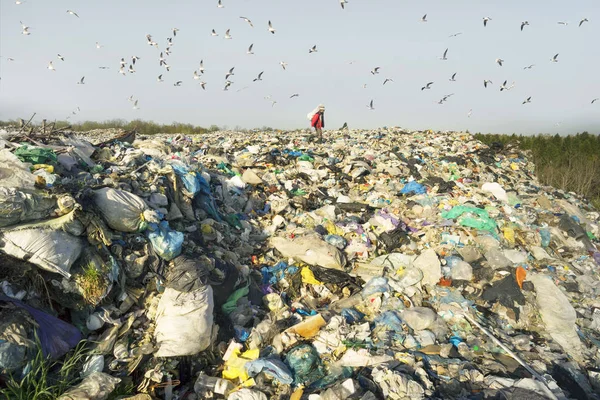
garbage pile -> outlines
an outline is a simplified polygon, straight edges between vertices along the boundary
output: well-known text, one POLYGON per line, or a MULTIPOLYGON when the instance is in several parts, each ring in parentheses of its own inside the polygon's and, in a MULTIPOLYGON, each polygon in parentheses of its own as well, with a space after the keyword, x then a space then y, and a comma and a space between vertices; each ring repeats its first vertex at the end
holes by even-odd
POLYGON ((97 144, 69 135, 51 138, 5 133, 0 138, 0 241, 3 263, 0 274, 0 367, 4 381, 27 377, 38 347, 52 360, 68 355, 83 338, 88 342, 77 381, 60 399, 326 399, 599 399, 600 385, 600 213, 575 194, 540 185, 527 155, 516 148, 483 145, 468 134, 455 132, 411 132, 387 128, 378 130, 328 132, 322 144, 305 132, 251 133, 219 132, 194 137, 172 136, 137 137, 133 132, 97 144))

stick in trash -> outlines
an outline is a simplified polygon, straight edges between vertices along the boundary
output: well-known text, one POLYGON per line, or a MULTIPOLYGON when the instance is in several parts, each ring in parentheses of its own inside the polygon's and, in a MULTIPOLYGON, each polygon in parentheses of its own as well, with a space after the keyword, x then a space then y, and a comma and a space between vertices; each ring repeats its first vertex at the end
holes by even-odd
POLYGON ((465 312, 461 314, 465 319, 477 327, 490 338, 505 351, 537 379, 543 383, 545 388, 548 390, 548 394, 552 399, 556 399, 556 397, 548 385, 546 379, 530 367, 517 355, 505 345, 490 332, 465 312))
POLYGON ((23 130, 26 126, 27 127, 34 117, 35 117, 36 113, 34 113, 31 117, 20 129, 18 133, 20 134, 23 130))

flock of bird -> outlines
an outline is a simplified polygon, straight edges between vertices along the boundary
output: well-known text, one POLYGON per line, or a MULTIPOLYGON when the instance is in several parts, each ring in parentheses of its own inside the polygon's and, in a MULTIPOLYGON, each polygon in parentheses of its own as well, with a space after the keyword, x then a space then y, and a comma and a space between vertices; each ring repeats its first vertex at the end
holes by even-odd
MULTIPOLYGON (((166 42, 162 48, 151 34, 146 34, 146 44, 160 51, 156 60, 158 65, 166 71, 158 75, 156 79, 159 84, 165 82, 164 75, 172 69, 169 60, 179 29, 172 27, 170 37, 166 38, 166 42)), ((118 74, 125 76, 136 73, 136 64, 141 58, 137 56, 123 57, 119 60, 118 74)), ((208 83, 203 78, 205 73, 204 60, 200 60, 198 68, 192 72, 191 77, 203 90, 207 90, 208 83)), ((235 75, 235 65, 225 72, 224 77, 223 90, 227 92, 234 83, 229 79, 235 75)), ((500 86, 499 91, 511 91, 515 86, 515 82, 509 84, 506 79, 500 86)), ((275 36, 277 30, 269 19, 264 30, 275 36)), ((30 27, 20 21, 22 35, 28 36, 32 34, 30 27)), ((482 17, 483 28, 487 28, 494 21, 490 16, 482 17)), ((139 100, 131 96, 127 99, 132 103, 132 109, 139 109, 139 100)), ((430 90, 435 83, 433 80, 421 86, 421 91, 430 90)), ((529 21, 523 21, 520 25, 520 31, 531 29, 529 21)), ((446 48, 439 60, 446 62, 449 58, 449 48, 446 48)), ((442 105, 455 94, 451 93, 442 97, 437 103, 442 105)), ((244 16, 238 17, 245 22, 251 28, 255 27, 251 19, 244 16)), ((226 40, 233 40, 230 28, 225 31, 222 37, 226 40)), ((261 71, 251 82, 258 82, 263 80, 263 75, 265 71, 261 71)), ((376 66, 369 72, 374 76, 380 74, 381 67, 376 66)), ((251 43, 246 51, 247 55, 254 55, 254 43, 251 43)), ((47 65, 47 69, 54 72, 57 70, 52 59, 47 65)), ((482 85, 487 89, 494 83, 490 80, 485 78, 482 85)), ((309 54, 317 53, 318 49, 316 44, 307 49, 309 54)), ((72 10, 66 10, 67 14, 76 18, 80 18, 79 14, 72 10)), ((496 58, 495 62, 499 67, 503 67, 505 60, 501 58, 496 58)), ((341 9, 345 10, 348 4, 347 0, 339 0, 341 9)), ((449 82, 457 82, 457 71, 448 78, 449 82)), ((559 53, 550 58, 550 62, 559 63, 559 53)), ((383 81, 383 85, 395 82, 391 77, 386 77, 383 81)), ((375 110, 373 98, 366 106, 369 110, 375 110)), ((284 61, 280 61, 279 64, 284 72, 289 64, 284 61)), ((184 81, 178 80, 173 83, 174 88, 184 85, 184 81)), ((85 75, 75 82, 79 85, 85 85, 85 75)), ((532 103, 532 95, 522 101, 523 105, 532 103)), ((586 18, 579 20, 579 27, 590 21, 586 18)), ((223 0, 217 0, 217 8, 224 8, 223 0)), ((210 34, 214 37, 220 36, 216 29, 212 29, 210 34)), ((427 13, 420 18, 420 22, 427 23, 427 13)), ((57 54, 57 59, 61 62, 66 62, 64 56, 57 54)), ((459 36, 463 32, 458 32, 448 36, 451 38, 459 36)), ((278 102, 267 96, 265 100, 271 100, 273 106, 278 102)), ((19 5, 26 2, 23 0, 16 0, 14 4, 19 5)), ((570 23, 559 20, 558 24, 566 26, 570 23)), ((525 70, 534 68, 534 63, 523 68, 525 70)), ((96 41, 96 49, 105 47, 96 41)), ((99 69, 108 70, 110 66, 100 66, 99 69)), ((294 93, 289 98, 299 97, 299 93, 294 93)), ((591 101, 592 105, 600 98, 596 98, 591 101)), ((8 57, 7 61, 14 61, 13 58, 8 57)), ((471 116, 472 110, 470 110, 467 117, 471 116)), ((246 90, 246 86, 237 91, 246 90)), ((77 113, 73 110, 72 115, 77 113)), ((363 89, 368 85, 364 84, 363 89)))

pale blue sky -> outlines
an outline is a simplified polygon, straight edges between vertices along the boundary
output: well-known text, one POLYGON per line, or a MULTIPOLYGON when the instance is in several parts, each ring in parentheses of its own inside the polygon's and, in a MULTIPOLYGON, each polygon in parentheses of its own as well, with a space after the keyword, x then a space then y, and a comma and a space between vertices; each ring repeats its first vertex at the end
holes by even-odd
POLYGON ((0 0, 0 119, 27 118, 35 111, 39 118, 63 119, 79 106, 81 110, 72 120, 143 119, 166 123, 175 121, 203 125, 293 128, 309 126, 305 115, 321 102, 327 106, 327 128, 337 128, 347 121, 351 128, 370 128, 395 125, 413 129, 469 130, 473 132, 518 133, 600 131, 600 102, 589 103, 600 95, 598 39, 600 35, 600 8, 597 0, 454 0, 350 0, 343 11, 338 0, 222 0, 225 8, 217 8, 217 0, 85 0, 27 0, 18 6, 14 0, 0 0), (179 28, 168 62, 172 68, 170 72, 159 66, 159 50, 147 45, 145 35, 150 33, 163 51, 173 26, 179 28), (135 74, 118 75, 119 59, 139 55, 135 74), (191 78, 202 58, 205 66, 206 92, 191 78), (225 72, 235 66, 230 91, 223 91, 225 72), (509 92, 498 91, 504 79, 517 85, 509 92), (22 35, 19 20, 30 27, 31 36, 22 35), (267 20, 271 20, 277 32, 274 36, 267 31, 267 20), (129 95, 139 99, 139 110, 133 110, 129 95), (436 102, 449 93, 454 93, 443 106, 436 102), (261 82, 251 82, 260 71, 265 71, 261 82), (430 90, 420 90, 429 80, 435 82, 430 90), (486 15, 492 18, 485 29, 481 21, 486 15), (240 16, 251 18, 255 27, 251 28, 240 16), (521 33, 520 22, 527 20, 531 23, 521 33), (549 62, 555 53, 560 53, 558 64, 549 62), (506 60, 502 68, 494 63, 497 57, 506 60), (494 82, 487 90, 483 87, 484 78, 494 82), (591 21, 578 28, 579 21, 586 16, 591 21), (445 49, 449 48, 447 61, 439 60, 445 49), (288 71, 283 71, 278 62, 287 61, 288 71), (378 65, 381 73, 374 76, 369 72, 378 65), (233 40, 222 38, 229 27, 233 40), (77 12, 80 18, 65 13, 68 8, 77 12), (265 97, 269 95, 278 103, 273 107, 265 97), (253 42, 255 55, 245 54, 253 42), (385 77, 394 78, 394 83, 382 84, 385 77), (365 107, 373 98, 375 111, 365 107), (46 69, 52 59, 56 72, 46 69), (319 53, 307 52, 316 43, 319 53), (532 104, 520 104, 531 95, 532 104), (557 21, 569 21, 569 26, 558 25, 557 21), (165 83, 155 80, 162 72, 165 83), (85 75, 85 85, 75 84, 85 75), (457 82, 448 82, 455 71, 457 82), (181 87, 172 86, 178 80, 184 81, 181 87), (426 12, 428 23, 419 22, 426 12), (64 62, 57 59, 57 52, 64 56, 64 62), (220 36, 210 36, 213 27, 220 36), (530 71, 522 67, 536 64, 530 71), (105 47, 96 49, 97 40, 105 47), (463 35, 448 38, 459 31, 463 35), (295 92, 301 96, 289 100, 295 92))

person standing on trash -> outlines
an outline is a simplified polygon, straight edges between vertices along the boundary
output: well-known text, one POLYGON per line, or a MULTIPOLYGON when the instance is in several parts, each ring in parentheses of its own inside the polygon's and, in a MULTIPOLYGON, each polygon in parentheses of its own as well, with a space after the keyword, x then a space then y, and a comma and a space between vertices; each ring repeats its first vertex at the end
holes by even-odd
POLYGON ((309 114, 309 118, 311 121, 311 126, 314 128, 319 140, 322 140, 322 130, 325 126, 324 117, 325 107, 321 104, 314 110, 309 114))

